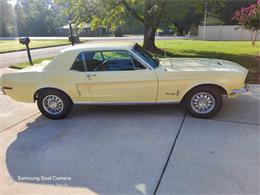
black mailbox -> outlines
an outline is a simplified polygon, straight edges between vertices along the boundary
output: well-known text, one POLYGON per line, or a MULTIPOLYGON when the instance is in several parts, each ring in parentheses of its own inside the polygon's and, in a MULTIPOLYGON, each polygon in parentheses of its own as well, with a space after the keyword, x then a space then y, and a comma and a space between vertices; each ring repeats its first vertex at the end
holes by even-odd
POLYGON ((33 63, 31 57, 29 45, 30 41, 29 37, 20 37, 19 40, 20 43, 26 46, 27 53, 30 64, 33 65, 33 63))
POLYGON ((20 37, 19 40, 20 43, 24 45, 28 45, 30 43, 30 39, 27 37, 20 37))

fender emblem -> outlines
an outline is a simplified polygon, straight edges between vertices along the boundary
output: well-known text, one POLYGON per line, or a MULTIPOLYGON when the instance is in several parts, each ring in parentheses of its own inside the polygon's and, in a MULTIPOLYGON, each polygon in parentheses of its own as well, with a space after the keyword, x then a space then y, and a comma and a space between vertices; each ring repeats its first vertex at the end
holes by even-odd
POLYGON ((180 93, 179 89, 178 91, 177 89, 176 93, 168 92, 166 92, 166 95, 174 95, 178 96, 180 93))

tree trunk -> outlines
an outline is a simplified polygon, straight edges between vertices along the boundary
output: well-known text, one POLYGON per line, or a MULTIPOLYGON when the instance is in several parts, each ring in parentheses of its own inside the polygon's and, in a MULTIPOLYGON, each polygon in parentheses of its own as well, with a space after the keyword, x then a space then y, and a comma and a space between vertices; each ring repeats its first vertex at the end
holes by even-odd
POLYGON ((182 29, 178 29, 177 36, 184 36, 184 33, 182 29))
POLYGON ((166 1, 167 0, 161 0, 161 2, 159 3, 152 0, 145 0, 144 3, 144 16, 142 17, 139 16, 136 10, 131 7, 127 1, 121 0, 120 3, 129 11, 132 16, 144 25, 144 46, 147 50, 152 51, 156 51, 154 52, 160 51, 155 45, 155 34, 161 20, 163 11, 165 7, 166 1), (154 11, 155 6, 156 7, 157 7, 156 11, 154 11))
POLYGON ((257 34, 256 30, 253 30, 252 33, 252 45, 255 46, 256 38, 257 38, 256 34, 257 34))
POLYGON ((179 25, 175 23, 174 24, 177 29, 177 36, 184 36, 184 29, 179 25))
POLYGON ((156 28, 155 28, 150 24, 144 24, 144 46, 147 50, 152 51, 157 51, 158 49, 155 45, 155 38, 156 28))

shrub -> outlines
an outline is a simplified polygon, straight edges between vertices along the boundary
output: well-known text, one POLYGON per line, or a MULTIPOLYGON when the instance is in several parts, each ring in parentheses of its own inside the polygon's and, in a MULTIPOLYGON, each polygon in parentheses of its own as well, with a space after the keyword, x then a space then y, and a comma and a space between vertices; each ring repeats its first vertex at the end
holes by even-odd
POLYGON ((241 9, 236 11, 233 16, 232 20, 237 20, 239 25, 241 25, 242 28, 247 29, 249 30, 251 35, 252 45, 255 45, 256 40, 260 32, 260 0, 257 0, 255 4, 254 3, 249 5, 249 6, 241 8, 241 9))

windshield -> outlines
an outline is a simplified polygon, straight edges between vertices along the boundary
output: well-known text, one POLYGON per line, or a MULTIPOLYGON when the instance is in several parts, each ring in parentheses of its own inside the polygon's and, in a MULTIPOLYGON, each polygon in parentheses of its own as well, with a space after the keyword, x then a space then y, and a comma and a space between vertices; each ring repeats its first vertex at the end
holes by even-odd
POLYGON ((146 62, 151 66, 154 68, 157 68, 159 65, 158 59, 154 58, 151 53, 150 53, 144 48, 137 44, 136 44, 133 49, 134 52, 146 62))

